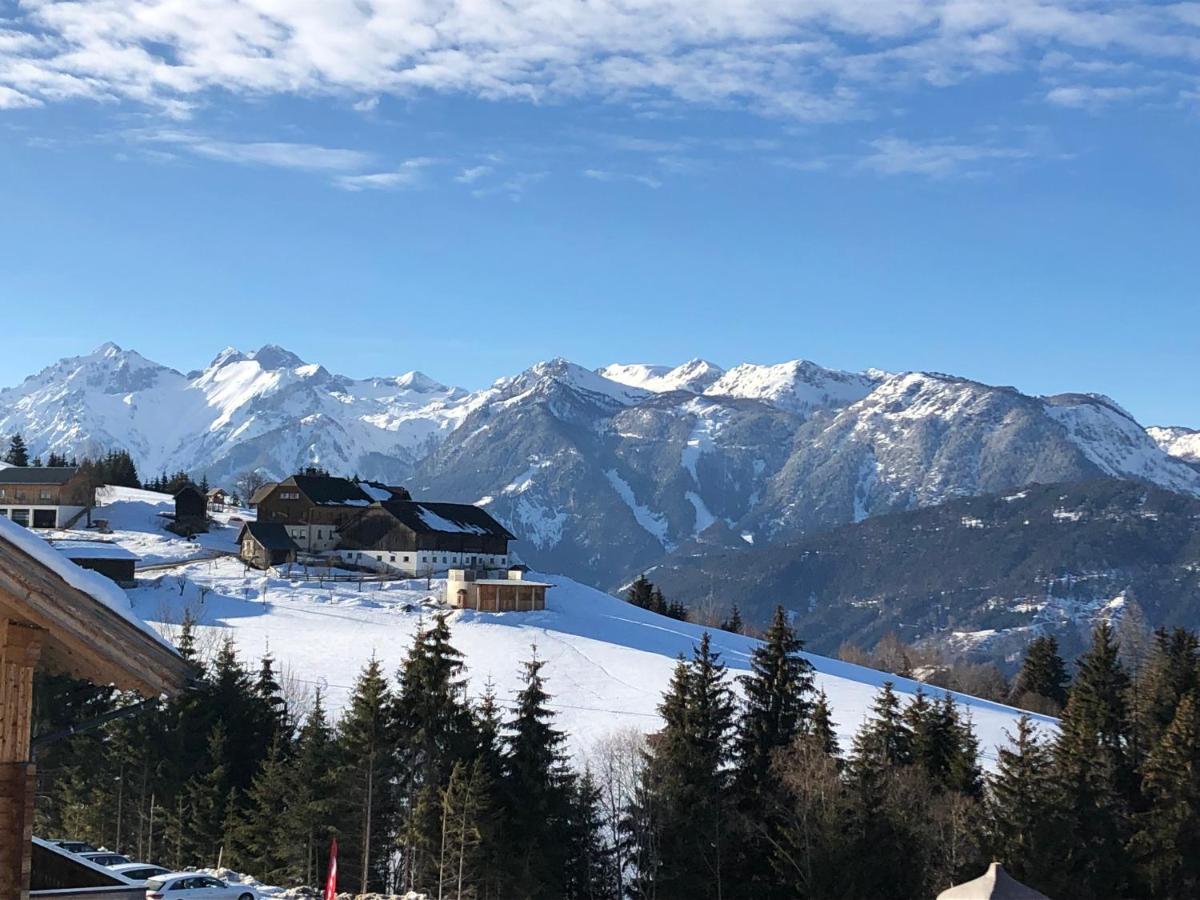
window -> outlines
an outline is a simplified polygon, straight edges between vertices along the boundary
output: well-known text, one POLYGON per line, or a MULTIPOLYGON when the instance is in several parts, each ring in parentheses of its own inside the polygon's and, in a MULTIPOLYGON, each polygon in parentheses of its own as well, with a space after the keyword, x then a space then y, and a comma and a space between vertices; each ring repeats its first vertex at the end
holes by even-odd
POLYGON ((394 554, 389 555, 389 561, 393 563, 396 562, 396 558, 394 554))
POLYGON ((11 512, 11 518, 14 523, 28 528, 29 522, 29 509, 13 509, 11 512))
POLYGON ((403 556, 403 562, 407 563, 410 561, 408 555, 403 556))
POLYGON ((49 490, 41 490, 39 494, 39 500, 52 500, 52 492, 49 490))
POLYGON ((3 498, 7 496, 7 490, 4 488, 0 488, 0 498, 3 498))

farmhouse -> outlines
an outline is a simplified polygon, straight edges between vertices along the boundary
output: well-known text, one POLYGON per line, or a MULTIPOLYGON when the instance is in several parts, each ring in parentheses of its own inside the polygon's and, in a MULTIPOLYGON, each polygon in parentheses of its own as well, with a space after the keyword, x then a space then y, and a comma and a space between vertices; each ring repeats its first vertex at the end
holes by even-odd
POLYGON ((12 467, 0 469, 0 514, 25 527, 44 528, 67 528, 94 505, 94 488, 88 475, 78 467, 12 467))
POLYGON ((516 538, 483 509, 469 504, 400 500, 372 504, 347 523, 342 530, 336 553, 346 562, 415 575, 425 575, 454 568, 503 569, 509 565, 509 542, 516 538))
POLYGON ((289 535, 285 526, 279 523, 261 522, 249 522, 243 525, 238 537, 239 557, 254 568, 263 569, 295 562, 298 549, 297 545, 289 535))
POLYGON ((120 545, 110 541, 79 539, 81 540, 60 540, 52 541, 52 546, 70 560, 82 568, 98 572, 123 587, 132 587, 136 585, 135 569, 138 557, 120 545))
POLYGON ((547 583, 526 580, 523 568, 517 567, 508 570, 505 578, 477 578, 473 570, 456 568, 449 570, 446 586, 446 603, 457 608, 496 612, 543 610, 545 606, 546 590, 553 586, 547 583))
MULTIPOLYGON (((153 697, 177 693, 192 676, 191 667, 132 614, 126 594, 100 576, 80 569, 43 541, 9 522, 0 521, 0 899, 27 900, 30 891, 35 766, 30 757, 33 675, 36 667, 53 674, 65 674, 153 697)), ((89 897, 130 896, 127 883, 123 888, 91 887, 89 897)))
POLYGON ((316 474, 299 474, 274 485, 257 500, 258 522, 284 524, 289 535, 301 551, 312 553, 331 551, 338 546, 340 529, 374 502, 410 498, 405 488, 316 474))

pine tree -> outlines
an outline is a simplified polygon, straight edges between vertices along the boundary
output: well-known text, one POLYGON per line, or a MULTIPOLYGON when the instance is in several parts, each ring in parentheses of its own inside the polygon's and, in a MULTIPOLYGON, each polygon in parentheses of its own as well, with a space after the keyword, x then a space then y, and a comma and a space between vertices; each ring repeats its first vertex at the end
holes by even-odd
POLYGON ((12 466, 23 467, 27 467, 29 463, 29 458, 27 448, 22 436, 19 432, 11 437, 9 448, 5 456, 4 461, 12 466))
POLYGON ((1200 896, 1200 716, 1195 693, 1189 692, 1181 698, 1174 718, 1157 745, 1147 758, 1144 769, 1144 790, 1151 807, 1139 816, 1138 831, 1131 844, 1146 889, 1155 897, 1179 898, 1200 896))
POLYGON ((659 709, 665 728, 651 739, 649 755, 627 829, 636 841, 633 853, 639 868, 632 890, 634 897, 720 897, 725 893, 732 848, 729 840, 732 812, 728 786, 729 738, 734 728, 732 696, 725 681, 725 669, 705 632, 689 663, 680 660, 659 709))
POLYGON ((571 795, 569 799, 568 813, 562 838, 565 844, 565 877, 562 897, 566 900, 607 900, 616 896, 616 887, 613 883, 611 862, 612 848, 605 843, 600 806, 600 791, 590 771, 586 770, 577 778, 573 779, 571 795))
POLYGON ((911 761, 912 747, 912 734, 901 712, 899 700, 894 691, 894 684, 890 681, 884 681, 873 703, 871 719, 863 725, 855 736, 850 768, 852 776, 857 777, 867 774, 875 775, 890 767, 905 765, 911 761))
POLYGON ((745 790, 754 793, 765 783, 773 754, 793 741, 807 726, 814 684, 813 667, 802 654, 803 644, 788 623, 783 606, 778 606, 775 611, 772 623, 763 640, 752 653, 749 674, 740 678, 744 696, 744 707, 738 724, 736 751, 739 780, 745 790))
POLYGON ((323 851, 333 826, 336 803, 334 797, 337 785, 333 736, 326 718, 321 692, 317 690, 312 707, 300 729, 291 763, 290 777, 295 794, 291 805, 293 822, 290 830, 302 852, 303 860, 298 876, 302 883, 311 885, 323 882, 325 856, 323 851))
POLYGON ((999 747, 996 771, 990 776, 986 807, 988 826, 988 845, 994 859, 1001 861, 1013 876, 1032 885, 1046 887, 1055 863, 1052 835, 1052 758, 1029 716, 1024 714, 1018 721, 1016 734, 1009 734, 1009 746, 999 747))
POLYGON ((1181 628, 1170 630, 1160 629, 1155 632, 1149 660, 1140 678, 1139 691, 1141 698, 1136 725, 1139 744, 1148 750, 1155 747, 1174 718, 1180 701, 1186 693, 1200 689, 1200 640, 1194 632, 1181 628))
POLYGON ((1030 642, 1012 691, 1013 702, 1032 711, 1056 714, 1066 705, 1068 678, 1063 660, 1059 655, 1057 640, 1052 636, 1040 636, 1030 642))
POLYGON ((172 834, 168 839, 178 846, 180 857, 190 866, 215 866, 223 848, 228 842, 231 819, 233 789, 225 761, 229 757, 225 725, 218 720, 209 735, 205 767, 196 772, 183 788, 180 818, 170 823, 172 834))
POLYGON ((523 665, 523 686, 517 697, 515 715, 505 726, 504 784, 508 813, 506 829, 509 834, 509 880, 506 886, 513 897, 561 897, 565 882, 565 849, 557 837, 562 832, 570 812, 571 780, 564 751, 565 735, 553 725, 554 715, 548 707, 549 698, 541 671, 545 664, 535 655, 523 665))
POLYGON ((836 724, 832 719, 832 710, 829 703, 827 694, 822 688, 818 693, 810 714, 807 732, 826 755, 836 759, 841 754, 836 733, 836 724))
POLYGON ((391 751, 394 741, 391 726, 392 696, 377 659, 372 657, 358 678, 348 706, 338 724, 336 743, 339 765, 337 772, 338 826, 340 850, 339 869, 344 884, 362 893, 384 889, 393 831, 394 801, 390 788, 395 769, 391 751))
POLYGON ((407 885, 412 889, 429 891, 434 879, 437 860, 435 852, 441 841, 442 796, 455 764, 469 757, 475 746, 471 714, 465 700, 462 654, 450 644, 450 634, 445 615, 440 615, 430 627, 419 630, 400 672, 400 690, 396 699, 394 719, 401 797, 407 816, 403 839, 407 885))
POLYGON ((477 758, 469 763, 462 761, 456 763, 450 775, 446 788, 442 790, 440 816, 441 827, 435 865, 436 880, 431 895, 437 897, 473 897, 487 894, 492 857, 488 843, 496 837, 496 812, 492 805, 495 787, 481 759, 477 758))
POLYGON ((236 813, 230 844, 226 856, 229 866, 240 871, 254 871, 257 877, 269 883, 287 883, 299 879, 304 872, 303 847, 295 838, 296 786, 283 756, 281 738, 277 736, 246 794, 244 811, 236 813))
POLYGON ((638 576, 627 589, 626 598, 629 603, 644 609, 654 609, 654 603, 653 593, 654 587, 643 573, 638 576))
POLYGON ((262 718, 260 727, 265 738, 270 744, 280 740, 285 746, 280 749, 286 750, 286 741, 290 741, 292 726, 287 703, 275 673, 273 658, 268 650, 262 658, 258 677, 254 686, 254 693, 259 702, 259 707, 262 718))
POLYGON ((720 626, 720 629, 724 631, 741 634, 744 630, 744 624, 737 604, 734 604, 730 615, 720 626))
POLYGON ((1125 848, 1129 835, 1130 802, 1135 786, 1127 751, 1130 733, 1124 697, 1129 683, 1119 659, 1119 650, 1111 626, 1104 622, 1095 628, 1091 649, 1079 660, 1077 676, 1070 690, 1054 752, 1057 799, 1057 833, 1062 839, 1061 860, 1055 892, 1064 897, 1081 896, 1124 895, 1132 876, 1125 848))

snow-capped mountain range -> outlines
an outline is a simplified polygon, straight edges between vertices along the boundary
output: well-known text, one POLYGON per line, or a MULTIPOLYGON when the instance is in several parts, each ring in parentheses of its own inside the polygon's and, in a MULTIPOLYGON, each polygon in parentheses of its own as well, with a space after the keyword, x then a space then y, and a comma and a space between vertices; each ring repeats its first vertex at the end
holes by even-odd
POLYGON ((107 343, 88 356, 64 359, 0 394, 0 434, 22 433, 33 454, 88 452, 127 447, 144 474, 183 469, 225 485, 250 468, 280 478, 306 465, 407 484, 416 496, 484 503, 524 539, 524 553, 535 564, 604 585, 614 584, 702 532, 717 527, 736 540, 763 543, 875 515, 1038 482, 1077 481, 1103 475, 1151 482, 1172 490, 1200 496, 1196 435, 1183 429, 1145 429, 1111 399, 1086 393, 1041 397, 937 373, 838 372, 801 360, 774 365, 740 365, 727 371, 700 359, 679 366, 613 365, 594 371, 557 358, 473 392, 437 383, 418 372, 363 380, 339 376, 272 344, 250 353, 226 348, 203 370, 184 374, 107 343))

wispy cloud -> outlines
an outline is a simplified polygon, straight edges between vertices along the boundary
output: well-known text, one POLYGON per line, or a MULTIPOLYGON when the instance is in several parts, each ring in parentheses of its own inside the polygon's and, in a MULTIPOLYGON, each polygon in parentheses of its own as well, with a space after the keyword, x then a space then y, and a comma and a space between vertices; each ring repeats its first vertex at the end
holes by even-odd
POLYGON ((662 182, 658 178, 648 175, 612 171, 608 170, 589 168, 580 173, 585 177, 593 180, 605 182, 628 182, 635 183, 648 188, 656 189, 662 187, 662 182))
POLYGON ((336 186, 349 191, 384 190, 394 190, 411 188, 420 184, 423 177, 423 171, 435 161, 428 158, 416 158, 405 161, 396 170, 353 175, 341 175, 336 177, 334 182, 336 186))
POLYGON ((455 181, 464 184, 471 184, 488 175, 494 171, 493 167, 488 165, 478 165, 462 169, 460 173, 455 177, 455 181))
POLYGON ((1047 92, 1046 100, 1055 105, 1092 111, 1096 111, 1115 103, 1126 102, 1158 92, 1159 88, 1152 86, 1101 86, 1082 84, 1055 87, 1047 92))
POLYGON ((372 164, 375 155, 360 150, 326 147, 313 144, 271 141, 255 142, 239 142, 220 140, 185 131, 157 130, 134 134, 142 140, 174 145, 197 156, 230 163, 320 172, 351 172, 360 170, 372 164))
POLYGON ((871 151, 857 161, 856 168, 884 175, 916 175, 938 178, 967 174, 979 174, 989 163, 1006 162, 1028 159, 1034 155, 1033 151, 1024 147, 1000 146, 989 143, 969 143, 953 141, 920 142, 893 136, 888 136, 869 141, 871 151))

